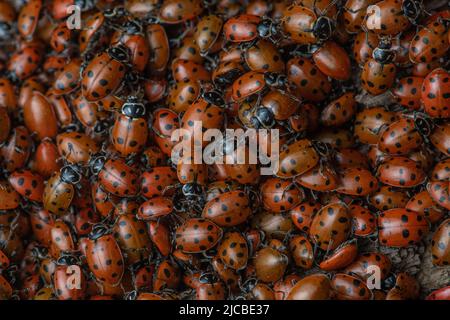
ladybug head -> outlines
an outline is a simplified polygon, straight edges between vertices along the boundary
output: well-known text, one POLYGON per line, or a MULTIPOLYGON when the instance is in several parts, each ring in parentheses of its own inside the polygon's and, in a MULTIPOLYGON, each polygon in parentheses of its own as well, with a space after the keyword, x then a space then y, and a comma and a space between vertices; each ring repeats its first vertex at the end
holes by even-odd
POLYGON ((418 19, 422 10, 421 5, 422 7, 422 1, 420 0, 403 0, 402 5, 402 9, 403 15, 407 17, 409 20, 414 21, 418 19))
POLYGON ((386 64, 394 60, 395 56, 395 52, 391 49, 392 45, 391 40, 388 38, 381 38, 378 46, 374 49, 372 54, 373 58, 373 59, 382 64, 386 64))
POLYGON ((267 38, 273 36, 277 31, 276 25, 274 23, 271 19, 264 19, 257 25, 257 29, 258 35, 262 38, 267 38))
POLYGON ((224 87, 225 87, 232 84, 242 73, 240 69, 236 68, 234 68, 229 71, 219 76, 214 79, 214 83, 219 86, 224 87))
POLYGON ((325 41, 329 39, 333 33, 334 25, 333 21, 328 17, 326 16, 320 16, 316 21, 314 24, 312 34, 313 32, 314 37, 316 38, 320 41, 325 41))
POLYGON ((415 119, 415 126, 421 135, 425 136, 425 137, 430 135, 432 131, 434 126, 433 123, 428 117, 424 116, 416 116, 415 119))
POLYGON ((57 265, 77 265, 80 263, 79 259, 75 256, 71 254, 65 254, 63 253, 61 257, 56 261, 57 265))
POLYGON ((264 74, 264 78, 267 85, 274 87, 282 87, 286 85, 287 83, 287 79, 286 75, 272 72, 267 72, 264 74))
POLYGON ((80 169, 78 166, 74 165, 66 165, 68 166, 64 166, 61 170, 61 180, 66 183, 72 184, 76 184, 81 181, 81 176, 80 169))
MULTIPOLYGON (((260 107, 256 109, 255 116, 254 116, 263 128, 272 128, 275 124, 275 117, 272 111, 265 107, 260 107)), ((260 129, 258 128, 260 127, 256 128, 254 129, 260 129)), ((252 123, 254 122, 251 119, 252 123)))
POLYGON ((103 15, 107 18, 117 18, 127 16, 128 14, 127 10, 123 7, 122 6, 118 6, 113 8, 107 9, 103 11, 103 15))
POLYGON ((93 9, 95 5, 94 1, 90 0, 75 0, 75 5, 79 7, 83 12, 93 9))
POLYGON ((107 132, 110 126, 109 125, 108 121, 104 120, 100 120, 99 122, 98 120, 94 126, 94 133, 99 134, 103 134, 107 132))
POLYGON ((223 106, 225 105, 225 101, 220 92, 216 90, 211 90, 213 91, 204 92, 202 96, 205 101, 211 104, 213 104, 217 106, 223 106))
POLYGON ((121 44, 119 44, 119 45, 111 47, 107 50, 108 55, 112 58, 118 61, 123 63, 127 63, 129 60, 129 56, 130 56, 128 48, 121 44))
POLYGON ((93 157, 89 162, 89 166, 90 170, 93 175, 98 175, 102 169, 106 161, 106 157, 104 156, 96 156, 98 157, 93 157))
POLYGON ((127 34, 142 34, 143 32, 143 27, 141 23, 136 19, 130 19, 126 21, 123 27, 124 29, 127 34))
POLYGON ((182 186, 182 192, 185 197, 197 196, 201 196, 203 193, 203 189, 201 185, 197 183, 187 183, 182 186))
POLYGON ((141 102, 139 100, 136 96, 130 96, 127 100, 123 105, 121 111, 123 115, 133 118, 142 118, 145 114, 146 110, 144 104, 141 102))
POLYGON ((48 255, 48 249, 44 247, 40 246, 34 246, 32 250, 32 256, 39 259, 43 259, 47 257, 48 255))
POLYGON ((109 230, 107 226, 101 223, 97 224, 95 224, 92 228, 92 229, 89 235, 89 239, 94 240, 96 240, 105 235, 108 234, 109 230))

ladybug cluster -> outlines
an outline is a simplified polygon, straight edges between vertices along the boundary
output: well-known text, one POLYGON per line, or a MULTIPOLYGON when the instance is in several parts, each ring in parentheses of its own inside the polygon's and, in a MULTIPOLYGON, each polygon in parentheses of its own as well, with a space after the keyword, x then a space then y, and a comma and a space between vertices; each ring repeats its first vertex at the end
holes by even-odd
MULTIPOLYGON (((341 300, 450 299, 450 283, 422 289, 415 274, 396 265, 384 249, 400 250, 425 245, 430 252, 426 263, 436 268, 450 268, 450 75, 449 71, 450 10, 446 1, 404 0, 86 0, 0 0, 0 299, 73 300, 137 299, 142 300, 181 299, 255 299, 260 300, 337 299, 341 300), (178 128, 192 133, 195 121, 201 121, 203 129, 278 129, 280 134, 279 168, 271 175, 261 175, 262 163, 191 164, 183 153, 176 162, 171 155, 176 144, 170 136, 178 128), (374 274, 379 277, 381 287, 370 286, 374 274)), ((238 159, 238 149, 226 153, 230 160, 238 159)), ((203 141, 199 147, 206 149, 211 142, 203 141)))

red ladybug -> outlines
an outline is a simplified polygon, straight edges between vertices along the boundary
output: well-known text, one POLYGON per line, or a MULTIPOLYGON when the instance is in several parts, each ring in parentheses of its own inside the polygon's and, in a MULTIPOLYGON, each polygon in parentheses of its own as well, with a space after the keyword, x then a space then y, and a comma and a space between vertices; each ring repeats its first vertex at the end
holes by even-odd
POLYGON ((261 17, 249 14, 242 14, 235 17, 228 19, 225 23, 223 27, 225 39, 231 42, 246 42, 254 40, 258 37, 265 38, 269 38, 273 36, 277 33, 277 29, 275 24, 269 19, 262 19, 261 17))
POLYGON ((405 247, 419 242, 429 231, 429 225, 424 216, 416 212, 406 209, 399 208, 387 210, 381 213, 378 218, 378 234, 380 242, 383 245, 393 247, 405 247))
POLYGON ((430 116, 434 118, 450 118, 450 74, 442 68, 438 68, 429 73, 424 80, 421 89, 421 94, 422 100, 424 107, 424 111, 430 116))
POLYGON ((446 220, 442 222, 435 232, 431 244, 432 245, 431 249, 432 261, 435 266, 448 266, 450 263, 450 219, 446 219, 446 220))
POLYGON ((72 203, 74 197, 76 185, 81 181, 81 177, 80 168, 70 165, 62 168, 60 172, 53 174, 51 178, 48 181, 43 193, 43 205, 45 209, 56 215, 62 215, 66 213, 72 203))
POLYGON ((185 221, 183 225, 179 226, 176 230, 175 235, 176 248, 188 253, 195 253, 207 251, 215 246, 221 239, 223 234, 223 230, 213 222, 209 220, 201 218, 192 218, 185 221))
POLYGON ((42 202, 42 196, 44 189, 44 180, 40 175, 29 170, 15 170, 9 177, 9 181, 12 187, 20 194, 31 201, 42 202))
POLYGON ((409 58, 414 63, 428 63, 443 57, 448 50, 450 46, 448 39, 448 28, 441 19, 436 19, 438 20, 430 23, 418 30, 418 31, 412 40, 409 47, 409 58))
POLYGON ((418 110, 421 106, 421 92, 422 84, 424 79, 420 77, 404 77, 406 78, 399 79, 398 83, 392 92, 396 97, 398 102, 403 106, 409 109, 414 110, 418 110))
POLYGON ((407 188, 416 186, 424 182, 426 178, 426 175, 421 166, 414 161, 408 158, 404 157, 391 157, 382 162, 377 171, 377 175, 381 182, 391 186, 407 188))
POLYGON ((87 263, 91 272, 92 272, 98 281, 114 286, 116 286, 121 282, 124 271, 124 260, 120 248, 112 234, 108 233, 107 226, 100 224, 94 226, 89 236, 89 240, 87 243, 86 253, 87 263))
POLYGON ((129 58, 128 49, 122 45, 118 45, 109 49, 93 59, 91 61, 82 71, 82 91, 85 98, 89 101, 97 101, 115 92, 119 87, 125 75, 129 58))
POLYGON ((105 156, 100 156, 90 159, 90 167, 93 174, 98 176, 99 181, 106 191, 120 197, 134 197, 139 191, 139 177, 137 171, 133 168, 127 165, 123 159, 111 159, 107 160, 105 156))
POLYGON ((124 104, 123 103, 121 114, 118 114, 112 129, 112 142, 116 150, 124 157, 137 154, 143 149, 147 141, 148 133, 147 122, 144 117, 146 109, 143 103, 139 102, 137 97, 130 96, 124 104))
POLYGON ((248 196, 245 192, 239 190, 222 193, 208 202, 206 204, 203 209, 202 216, 203 217, 208 219, 220 226, 227 227, 235 226, 244 223, 248 219, 252 212, 250 205, 250 200, 248 196))

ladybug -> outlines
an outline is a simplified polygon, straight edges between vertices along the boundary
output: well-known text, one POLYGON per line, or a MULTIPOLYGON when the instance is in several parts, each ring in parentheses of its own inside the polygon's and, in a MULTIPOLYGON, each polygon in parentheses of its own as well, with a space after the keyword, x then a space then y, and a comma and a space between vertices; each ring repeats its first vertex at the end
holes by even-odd
POLYGON ((426 179, 426 175, 421 166, 414 161, 408 158, 395 156, 397 157, 391 157, 387 159, 381 163, 377 170, 377 175, 381 182, 391 186, 407 188, 416 186, 423 183, 426 179))
POLYGON ((99 148, 95 141, 85 134, 76 132, 64 132, 57 135, 56 142, 59 154, 63 156, 66 161, 73 164, 87 164, 91 158, 91 156, 99 151, 99 148))
POLYGON ((184 22, 195 18, 201 15, 204 9, 203 4, 201 0, 168 0, 163 3, 159 10, 159 20, 164 23, 171 24, 176 24, 184 22))
POLYGON ((70 226, 62 220, 58 220, 51 226, 50 233, 51 242, 50 247, 50 253, 54 259, 59 258, 63 252, 69 252, 74 251, 75 245, 70 226))
POLYGON ((228 267, 222 262, 218 256, 212 257, 211 264, 213 269, 218 276, 225 284, 229 290, 233 293, 237 293, 240 291, 239 284, 241 282, 241 278, 239 274, 233 269, 228 267))
POLYGON ((332 250, 337 248, 342 243, 347 240, 351 230, 351 217, 345 204, 341 203, 331 203, 321 209, 313 219, 310 228, 310 235, 316 245, 323 250, 332 250))
MULTIPOLYGON (((253 45, 245 49, 243 55, 246 63, 250 70, 255 71, 264 72, 283 73, 285 69, 285 64, 281 57, 280 53, 276 46, 271 42, 264 39, 260 39, 253 45)), ((244 71, 239 69, 240 63, 236 60, 231 61, 221 62, 222 67, 222 71, 216 71, 216 78, 218 73, 224 73, 226 69, 237 70, 233 72, 239 72, 244 71), (233 69, 231 66, 237 67, 237 69, 233 69)), ((214 73, 213 78, 214 80, 214 73)))
POLYGON ((81 59, 77 58, 74 58, 64 66, 62 71, 58 74, 55 77, 52 88, 55 95, 59 95, 66 94, 70 93, 74 91, 79 87, 80 75, 81 59))
POLYGON ((128 48, 122 45, 118 45, 110 48, 93 59, 89 63, 82 71, 82 88, 83 96, 89 101, 97 101, 117 91, 123 80, 127 69, 127 64, 129 60, 129 55, 128 48))
POLYGON ((140 72, 143 72, 146 66, 150 56, 150 51, 149 44, 144 34, 143 26, 138 20, 133 18, 128 18, 124 23, 119 30, 116 31, 112 36, 111 41, 111 45, 114 46, 121 44, 128 48, 130 53, 129 61, 134 68, 135 69, 140 72))
POLYGON ((294 184, 286 180, 283 180, 279 178, 270 178, 261 184, 260 189, 260 193, 264 207, 269 211, 278 213, 280 212, 287 211, 293 208, 305 199, 305 195, 303 190, 294 184))
POLYGON ((22 7, 19 13, 17 23, 18 29, 20 34, 25 38, 31 38, 36 30, 39 21, 39 17, 43 6, 42 0, 30 0, 22 7))
POLYGON ((373 235, 376 230, 376 219, 374 215, 366 208, 360 205, 354 204, 349 207, 349 213, 352 218, 352 222, 353 232, 355 236, 360 237, 367 237, 373 235))
POLYGON ((75 192, 75 188, 81 180, 81 175, 80 168, 74 165, 67 165, 62 168, 60 172, 53 174, 45 186, 42 198, 43 200, 43 205, 45 209, 56 215, 62 215, 66 213, 70 206, 74 197, 75 192))
POLYGON ((377 2, 377 0, 366 0, 362 1, 356 0, 348 0, 345 4, 343 9, 343 18, 345 29, 350 34, 361 32, 363 28, 362 27, 366 13, 368 7, 373 4, 377 2))
POLYGON ((171 167, 154 167, 142 173, 141 178, 141 195, 148 199, 152 198, 156 196, 171 195, 175 191, 170 189, 178 183, 177 173, 175 169, 171 167))
POLYGON ((42 56, 42 51, 41 47, 33 44, 28 44, 23 47, 17 51, 13 53, 9 60, 7 65, 7 69, 11 78, 15 81, 23 81, 34 73, 41 64, 42 56))
MULTIPOLYGON (((90 48, 94 45, 94 41, 98 42, 98 44, 102 44, 107 45, 108 38, 101 34, 102 30, 106 24, 106 18, 103 12, 99 12, 88 15, 83 23, 83 27, 80 31, 78 37, 78 43, 80 52, 85 53, 89 47, 90 48)), ((90 1, 84 1, 80 7, 84 7, 85 4, 90 3, 93 5, 95 4, 90 1)))
POLYGON ((44 189, 44 180, 40 175, 29 170, 22 170, 20 169, 13 172, 9 177, 9 181, 12 187, 20 194, 24 197, 32 201, 42 202, 42 196, 44 189))
POLYGON ((86 255, 87 263, 91 272, 92 272, 98 281, 112 286, 116 286, 120 284, 124 271, 124 260, 119 246, 113 236, 105 225, 101 224, 98 224, 93 227, 92 231, 89 235, 89 241, 87 242, 86 255))
POLYGON ((228 232, 224 234, 224 235, 220 243, 217 247, 217 251, 221 260, 226 266, 235 270, 240 270, 245 268, 247 264, 249 256, 248 244, 246 240, 242 234, 238 232, 228 232))
POLYGON ((118 114, 112 129, 112 142, 115 149, 124 157, 135 155, 143 149, 147 141, 148 134, 147 123, 146 119, 144 117, 146 109, 143 103, 139 102, 137 97, 133 96, 129 96, 126 102, 122 106, 121 114, 118 114))
POLYGON ((238 78, 234 82, 232 86, 232 99, 236 102, 240 102, 253 96, 257 94, 261 94, 269 87, 281 88, 285 87, 287 83, 287 79, 285 75, 268 72, 263 73, 255 71, 249 71, 238 78))
POLYGON ((380 275, 380 279, 383 280, 387 278, 390 273, 392 265, 390 259, 384 254, 377 252, 368 252, 359 255, 353 263, 352 263, 343 270, 344 273, 357 275, 360 279, 366 279, 373 274, 368 270, 373 270, 374 266, 378 267, 381 272, 380 275))
POLYGON ((252 213, 252 210, 250 206, 250 200, 248 196, 245 192, 238 190, 222 193, 205 204, 202 214, 202 217, 210 220, 221 227, 228 227, 240 225, 246 221, 252 213))
POLYGON ((367 108, 357 113, 354 123, 355 127, 354 130, 354 134, 357 139, 363 143, 370 144, 377 144, 379 139, 379 135, 383 128, 387 126, 396 120, 396 117, 394 112, 386 110, 386 108, 382 107, 374 107, 372 108, 367 108))
POLYGON ((201 64, 188 60, 181 59, 177 59, 172 62, 171 70, 172 68, 172 73, 174 80, 178 83, 187 82, 192 79, 196 79, 196 81, 201 81, 207 82, 211 80, 211 75, 209 71, 201 64))
POLYGON ((330 299, 331 295, 331 285, 330 280, 327 276, 323 274, 318 273, 309 275, 296 282, 286 297, 286 300, 326 300, 330 299))
MULTIPOLYGON (((18 102, 16 96, 14 86, 10 80, 5 77, 0 78, 0 106, 4 107, 2 112, 2 123, 7 124, 8 120, 5 119, 9 112, 13 112, 16 110, 18 102)), ((6 134, 10 130, 6 130, 7 127, 5 126, 2 133, 2 136, 6 134)))
POLYGON ((450 286, 446 286, 446 287, 441 288, 433 291, 424 299, 426 300, 450 300, 450 286))
POLYGON ((334 31, 336 23, 332 18, 327 15, 329 7, 327 7, 324 11, 316 10, 315 3, 312 9, 298 4, 293 4, 284 10, 283 16, 281 20, 281 25, 283 33, 296 43, 302 45, 312 44, 324 42, 330 38, 334 31))
POLYGON ((378 234, 381 245, 392 247, 405 247, 417 243, 428 233, 429 229, 428 223, 423 215, 408 209, 397 208, 381 212, 378 218, 378 234))
POLYGON ((378 147, 381 151, 393 155, 406 154, 419 148, 424 142, 424 137, 427 137, 430 133, 432 129, 432 124, 426 117, 416 113, 413 117, 405 116, 389 125, 379 136, 378 147))
POLYGON ((259 16, 248 14, 242 14, 235 17, 228 19, 223 26, 224 36, 227 41, 238 43, 247 42, 251 41, 257 38, 268 38, 270 39, 278 33, 277 27, 275 23, 270 19, 263 19, 259 16))
POLYGON ((311 225, 312 219, 322 207, 320 203, 318 203, 311 201, 305 201, 289 211, 292 221, 297 228, 301 231, 308 233, 311 225))
POLYGON ((429 182, 426 187, 429 194, 433 200, 443 207, 450 210, 450 196, 449 185, 447 181, 443 182, 441 181, 437 181, 439 182, 429 182))
POLYGON ((195 42, 200 50, 200 55, 204 56, 211 50, 213 49, 221 34, 223 24, 223 20, 219 16, 215 15, 209 15, 203 17, 197 24, 194 33, 193 38, 195 42))
POLYGON ((162 108, 157 110, 153 114, 153 124, 152 122, 153 137, 156 143, 164 154, 171 155, 172 149, 175 145, 177 143, 171 140, 172 133, 179 128, 179 118, 177 113, 169 109, 162 108))
POLYGON ((61 53, 65 50, 69 48, 73 35, 72 30, 68 28, 66 23, 64 22, 63 22, 56 26, 56 27, 52 32, 50 40, 50 45, 56 53, 61 53))
POLYGON ((192 218, 187 220, 175 230, 175 236, 176 248, 188 253, 195 253, 207 251, 215 246, 221 239, 224 231, 212 221, 202 218, 192 218))
POLYGON ((164 260, 156 267, 155 274, 153 282, 153 291, 159 291, 164 288, 173 289, 177 288, 181 280, 181 273, 179 267, 174 263, 168 260, 164 260))
POLYGON ((409 58, 414 63, 428 63, 438 59, 444 56, 448 50, 450 46, 447 36, 448 27, 445 22, 438 18, 437 21, 432 22, 420 28, 412 40, 409 47, 409 58))
POLYGON ((350 59, 345 49, 333 41, 327 41, 317 48, 313 48, 312 58, 314 62, 316 67, 325 75, 334 79, 344 81, 349 79, 351 75, 351 66, 350 59))
POLYGON ((55 138, 57 134, 58 128, 57 120, 55 112, 52 106, 44 95, 39 92, 34 92, 31 97, 29 101, 24 105, 23 109, 24 123, 31 133, 35 133, 40 140, 41 140, 47 137, 50 138, 55 138))
POLYGON ((47 99, 53 107, 56 117, 60 125, 64 127, 69 127, 74 124, 73 123, 73 117, 72 112, 67 100, 64 96, 57 96, 52 93, 52 89, 51 88, 47 94, 47 99))
POLYGON ((170 55, 170 50, 168 37, 165 30, 163 26, 159 24, 147 24, 145 31, 146 37, 148 41, 150 54, 149 59, 147 66, 156 73, 161 72, 165 70, 169 61, 170 55))
POLYGON ((151 245, 150 238, 147 232, 145 223, 138 220, 136 216, 132 214, 122 214, 117 219, 113 227, 114 236, 125 257, 126 262, 133 264, 149 258, 151 249, 151 245))
POLYGON ((431 243, 432 247, 431 246, 432 261, 435 266, 448 266, 450 263, 450 219, 446 219, 446 220, 442 222, 435 232, 432 239, 431 243))
POLYGON ((339 177, 340 183, 336 191, 340 193, 356 196, 363 196, 367 195, 371 193, 377 189, 378 183, 377 179, 373 176, 369 170, 361 168, 349 168, 339 173, 339 177))
POLYGON ((318 191, 331 191, 336 189, 338 185, 338 177, 335 171, 331 167, 331 166, 325 163, 326 164, 318 164, 312 169, 300 175, 295 177, 295 182, 302 186, 311 190, 318 191))
MULTIPOLYGON (((186 130, 192 140, 194 137, 194 130, 196 123, 200 125, 202 130, 222 128, 224 118, 224 112, 221 107, 225 104, 221 95, 217 90, 203 93, 202 97, 195 102, 187 109, 182 118, 180 125, 181 128, 186 130)), ((209 142, 204 140, 202 142, 204 147, 209 142)))
POLYGON ((355 37, 353 44, 352 53, 354 58, 359 66, 363 66, 372 56, 373 50, 378 46, 379 40, 378 36, 372 32, 368 32, 360 31, 355 37))
POLYGON ((441 207, 434 201, 426 189, 422 191, 417 193, 410 199, 404 207, 413 211, 418 212, 424 215, 428 220, 432 224, 437 222, 441 220, 444 215, 444 211, 442 207, 441 207))
POLYGON ((86 291, 86 280, 84 274, 81 270, 79 266, 81 262, 75 256, 67 255, 63 255, 58 259, 56 263, 56 267, 53 278, 53 285, 55 290, 56 297, 60 300, 81 300, 85 299, 86 291), (75 274, 79 277, 76 284, 72 283, 70 277, 75 274), (76 271, 76 267, 78 267, 78 271, 76 271))
POLYGON ((288 264, 288 257, 283 253, 273 248, 269 247, 266 247, 259 250, 256 254, 254 259, 254 263, 256 275, 256 278, 260 281, 267 283, 278 281, 284 274, 288 264))
POLYGON ((329 271, 338 270, 344 268, 353 262, 357 256, 358 252, 357 241, 355 240, 351 240, 346 242, 341 245, 332 253, 328 257, 327 255, 319 265, 322 270, 329 271))
POLYGON ((155 246, 160 254, 165 257, 169 255, 171 251, 171 235, 169 230, 166 224, 160 220, 156 221, 155 220, 147 222, 148 229, 148 233, 152 242, 155 246))
POLYGON ((334 298, 338 300, 370 300, 373 294, 362 280, 352 275, 345 274, 341 273, 336 273, 333 277, 331 281, 331 287, 333 291, 334 298))
POLYGON ((138 210, 137 217, 138 219, 146 221, 158 219, 165 216, 169 215, 173 210, 173 203, 171 199, 166 197, 154 197, 148 200, 141 204, 138 210))
POLYGON ((366 28, 382 36, 394 36, 403 31, 408 29, 411 24, 417 21, 423 9, 421 0, 404 0, 400 1, 394 0, 382 0, 384 1, 377 2, 375 7, 368 11, 364 23, 366 28))
POLYGON ((444 123, 440 125, 437 125, 431 133, 429 138, 435 148, 439 151, 447 156, 450 156, 450 124, 448 123, 444 123))
POLYGON ((91 172, 98 177, 100 183, 105 190, 106 191, 116 196, 123 197, 132 197, 138 194, 139 190, 139 179, 138 172, 133 168, 126 164, 126 162, 122 159, 108 159, 104 156, 98 156, 90 158, 89 165, 91 172))
POLYGON ((378 95, 383 93, 392 87, 396 76, 396 67, 393 61, 394 56, 390 40, 385 39, 381 39, 378 47, 373 50, 372 57, 365 62, 361 74, 361 83, 363 88, 369 93, 373 95, 378 95))
POLYGON ((289 240, 289 248, 293 259, 296 266, 307 270, 312 268, 315 259, 313 247, 310 241, 305 237, 300 235, 296 235, 289 240))
POLYGON ((96 103, 88 102, 79 91, 78 94, 72 102, 72 106, 76 117, 81 123, 85 128, 93 128, 98 125, 102 118, 106 117, 106 111, 100 111, 96 103))
POLYGON ((319 70, 310 59, 299 57, 294 57, 288 61, 286 67, 289 91, 291 93, 298 98, 302 98, 312 102, 319 102, 325 100, 331 91, 331 83, 326 75, 319 70))
POLYGON ((275 174, 281 178, 288 178, 300 175, 313 168, 317 165, 322 154, 328 153, 328 149, 326 145, 319 143, 314 143, 310 140, 305 138, 294 142, 286 146, 286 148, 280 152, 279 171, 275 174))
POLYGON ((450 118, 450 74, 442 68, 438 68, 429 73, 425 78, 422 84, 421 91, 421 96, 424 107, 424 111, 430 116, 434 118, 450 118))
POLYGON ((226 300, 226 292, 224 284, 220 281, 213 279, 208 279, 205 277, 201 277, 199 283, 196 287, 196 294, 195 298, 199 301, 206 300, 226 300))
POLYGON ((0 13, 1 11, 0 18, 0 38, 4 39, 5 38, 9 37, 13 28, 13 24, 15 23, 16 13, 14 7, 8 2, 4 1, 0 3, 0 13))
POLYGON ((398 102, 400 104, 404 107, 412 110, 416 110, 420 109, 421 105, 421 94, 422 84, 424 80, 422 77, 404 77, 399 80, 395 87, 392 91, 398 102))
POLYGON ((338 98, 330 102, 322 111, 320 117, 320 122, 324 125, 330 127, 336 127, 341 126, 348 122, 352 118, 356 112, 356 105, 355 94, 352 92, 347 92, 338 98))
POLYGON ((51 244, 51 240, 50 233, 51 235, 51 230, 54 224, 54 220, 49 211, 42 208, 33 208, 30 213, 30 223, 32 231, 37 240, 44 245, 48 246, 51 244))

